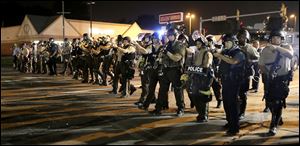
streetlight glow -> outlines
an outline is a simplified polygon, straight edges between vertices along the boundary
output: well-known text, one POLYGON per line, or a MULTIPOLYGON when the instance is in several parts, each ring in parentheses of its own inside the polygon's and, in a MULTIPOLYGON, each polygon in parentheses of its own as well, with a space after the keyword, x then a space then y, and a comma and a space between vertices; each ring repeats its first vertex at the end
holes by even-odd
POLYGON ((191 19, 192 19, 196 16, 194 14, 188 13, 187 12, 186 18, 189 18, 189 32, 191 35, 191 19))
POLYGON ((295 14, 294 14, 290 15, 291 20, 292 19, 296 19, 294 21, 294 26, 293 30, 296 31, 296 27, 297 23, 296 25, 297 22, 297 18, 295 14))
POLYGON ((289 16, 291 17, 289 18, 294 18, 296 16, 293 14, 289 16))

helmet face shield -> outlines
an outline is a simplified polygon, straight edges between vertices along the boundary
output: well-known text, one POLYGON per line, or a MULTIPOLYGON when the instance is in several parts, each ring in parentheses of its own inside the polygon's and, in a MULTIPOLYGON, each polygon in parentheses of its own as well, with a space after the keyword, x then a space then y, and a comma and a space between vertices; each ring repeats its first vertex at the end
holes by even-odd
POLYGON ((197 31, 194 31, 192 35, 192 39, 195 40, 199 38, 200 36, 200 35, 199 31, 195 30, 197 31))
POLYGON ((167 31, 167 36, 169 36, 174 35, 176 38, 177 32, 175 29, 172 28, 167 31))
POLYGON ((273 36, 271 39, 271 43, 275 45, 280 45, 282 43, 282 39, 281 36, 273 36))
POLYGON ((206 38, 209 43, 216 44, 216 40, 214 36, 212 35, 207 35, 206 38))
POLYGON ((231 34, 224 34, 222 38, 222 42, 225 43, 227 41, 231 41, 235 43, 238 41, 238 40, 235 35, 231 34))
POLYGON ((53 37, 52 39, 51 37, 49 40, 50 43, 53 43, 54 41, 53 37))
POLYGON ((251 38, 250 39, 250 34, 247 30, 243 29, 241 29, 237 34, 237 38, 240 44, 241 42, 242 45, 246 43, 246 42, 249 43, 251 38))
POLYGON ((283 40, 285 39, 285 35, 283 31, 277 30, 279 31, 272 31, 270 34, 270 39, 272 39, 272 37, 277 36, 281 37, 282 41, 283 40))
POLYGON ((174 41, 176 39, 175 35, 169 35, 167 36, 169 41, 174 41))
POLYGON ((231 41, 225 41, 224 44, 225 49, 231 49, 232 48, 234 43, 231 41))

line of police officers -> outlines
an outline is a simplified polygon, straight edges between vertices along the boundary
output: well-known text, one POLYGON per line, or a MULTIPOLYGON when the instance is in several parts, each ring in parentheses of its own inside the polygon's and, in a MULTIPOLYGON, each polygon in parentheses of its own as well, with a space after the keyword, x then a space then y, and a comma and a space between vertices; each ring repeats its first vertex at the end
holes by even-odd
POLYGON ((156 41, 156 33, 152 36, 153 45, 136 46, 148 58, 144 59, 147 65, 143 65, 144 69, 142 74, 146 79, 142 81, 143 90, 142 95, 137 103, 138 107, 142 109, 147 110, 151 101, 155 98, 154 91, 158 79, 160 86, 158 96, 154 110, 148 113, 155 115, 161 115, 161 112, 168 99, 168 93, 171 82, 174 90, 177 108, 176 116, 183 116, 185 105, 183 99, 183 89, 185 88, 191 101, 191 107, 195 106, 198 113, 197 122, 207 122, 208 118, 208 104, 212 99, 212 93, 210 89, 212 87, 217 100, 217 107, 219 107, 223 97, 223 102, 227 123, 224 127, 228 128, 227 135, 236 135, 239 131, 239 121, 245 117, 247 101, 247 93, 249 89, 250 77, 254 75, 253 67, 258 61, 263 74, 264 85, 267 107, 271 109, 272 117, 269 133, 271 135, 275 135, 277 126, 283 124, 281 116, 282 111, 288 92, 288 85, 292 75, 292 70, 290 65, 293 54, 293 49, 288 45, 283 45, 280 39, 284 40, 284 36, 280 33, 280 30, 272 30, 270 34, 270 44, 261 52, 261 56, 257 49, 250 44, 250 35, 247 30, 241 29, 236 35, 228 33, 222 36, 223 48, 217 50, 221 46, 216 44, 212 35, 205 37, 200 34, 194 40, 195 47, 189 45, 189 38, 185 35, 181 33, 178 37, 175 29, 169 29, 167 33, 168 42, 164 45, 161 45, 161 51, 157 51, 160 47, 156 41), (143 86, 148 84, 148 78, 151 86, 143 86), (154 65, 158 59, 159 65, 154 65), (154 70, 155 74, 151 74, 154 70), (220 91, 222 85, 222 93, 220 91), (143 97, 148 94, 145 99, 143 97))
POLYGON ((201 123, 208 121, 208 111, 209 103, 212 99, 211 87, 217 100, 217 106, 219 109, 222 99, 226 117, 227 123, 224 128, 228 128, 227 134, 234 135, 239 132, 239 120, 244 118, 246 109, 250 78, 253 74, 253 64, 259 60, 258 64, 262 72, 267 107, 271 109, 272 117, 269 134, 275 135, 277 126, 283 124, 281 116, 283 107, 285 106, 285 99, 288 95, 289 90, 288 86, 292 76, 292 72, 290 64, 293 53, 293 49, 288 45, 281 43, 285 36, 279 31, 273 30, 270 35, 270 44, 262 50, 261 55, 250 43, 250 35, 247 30, 241 29, 236 35, 229 33, 222 36, 222 44, 218 44, 213 35, 204 36, 195 31, 189 38, 183 33, 179 34, 176 28, 170 28, 161 41, 157 32, 152 35, 146 35, 140 43, 133 41, 128 37, 123 37, 119 35, 115 43, 108 37, 101 37, 96 40, 90 39, 88 35, 84 33, 82 41, 74 38, 72 43, 65 39, 61 49, 54 42, 53 38, 49 38, 49 42, 39 42, 37 45, 33 44, 32 51, 24 44, 21 49, 15 46, 14 55, 15 67, 24 72, 28 71, 28 63, 31 57, 31 66, 33 66, 32 72, 42 73, 47 73, 46 63, 48 65, 49 75, 53 75, 57 74, 56 64, 59 53, 64 66, 63 70, 60 74, 65 74, 68 67, 73 75, 73 79, 78 79, 81 74, 83 83, 92 83, 107 86, 107 75, 111 77, 113 89, 110 93, 117 94, 119 81, 122 85, 118 92, 122 92, 122 98, 129 97, 137 89, 129 82, 134 78, 136 59, 139 55, 138 68, 141 76, 142 92, 139 100, 135 103, 139 108, 148 111, 150 103, 156 103, 154 110, 148 113, 155 115, 162 115, 161 111, 168 108, 168 93, 171 86, 173 87, 176 101, 177 109, 176 116, 183 116, 185 105, 184 100, 183 91, 185 88, 191 101, 191 107, 195 107, 198 114, 196 120, 201 123), (160 86, 157 98, 155 95, 155 90, 158 82, 160 86), (113 65, 113 74, 110 69, 113 65))
POLYGON ((57 75, 56 68, 56 64, 58 52, 58 45, 54 43, 54 39, 50 38, 48 42, 46 41, 41 41, 37 43, 33 43, 29 45, 27 43, 23 43, 21 48, 17 46, 19 45, 15 44, 14 45, 13 55, 14 59, 13 60, 15 69, 21 71, 19 72, 28 73, 26 72, 39 73, 45 74, 49 71, 49 75, 57 75))

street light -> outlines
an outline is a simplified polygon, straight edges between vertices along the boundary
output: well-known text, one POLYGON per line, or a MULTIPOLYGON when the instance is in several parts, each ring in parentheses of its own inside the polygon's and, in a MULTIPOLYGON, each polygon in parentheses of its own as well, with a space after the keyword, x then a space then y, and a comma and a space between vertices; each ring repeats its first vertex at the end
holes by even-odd
POLYGON ((196 16, 193 14, 188 13, 186 16, 186 18, 189 18, 189 32, 191 35, 191 19, 192 19, 196 16))
POLYGON ((91 1, 86 3, 89 5, 90 5, 90 37, 92 37, 92 13, 93 15, 92 10, 92 5, 96 4, 94 3, 96 2, 91 1))
POLYGON ((290 14, 290 18, 295 18, 294 25, 294 31, 296 31, 296 23, 297 23, 296 19, 296 15, 292 14, 291 16, 290 14))

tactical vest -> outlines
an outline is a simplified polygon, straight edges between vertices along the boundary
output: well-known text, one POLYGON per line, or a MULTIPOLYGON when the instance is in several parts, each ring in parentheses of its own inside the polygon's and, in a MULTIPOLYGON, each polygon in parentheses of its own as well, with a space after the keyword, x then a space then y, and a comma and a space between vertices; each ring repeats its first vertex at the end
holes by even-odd
MULTIPOLYGON (((52 43, 49 45, 49 49, 48 47, 49 51, 50 55, 51 55, 56 51, 58 51, 58 45, 54 43, 52 43)), ((56 55, 57 55, 57 54, 56 53, 56 55)))
POLYGON ((152 44, 152 50, 150 54, 148 54, 147 65, 149 65, 153 67, 157 58, 157 57, 159 53, 160 48, 159 48, 156 50, 152 44))
MULTIPOLYGON (((252 68, 253 64, 254 63, 250 60, 255 60, 258 58, 251 58, 251 56, 249 56, 247 52, 242 49, 241 50, 245 55, 246 59, 245 66, 246 70, 245 75, 247 77, 253 76, 255 73, 254 69, 252 68)), ((247 49, 249 45, 249 44, 244 45, 246 46, 242 46, 247 50, 247 49)))
MULTIPOLYGON (((100 50, 102 51, 98 54, 101 56, 104 56, 109 54, 110 50, 100 50)), ((108 45, 108 41, 107 43, 102 43, 99 45, 107 46, 108 45)))
MULTIPOLYGON (((130 79, 134 78, 135 71, 134 66, 135 52, 131 53, 124 53, 121 58, 121 62, 122 66, 125 70, 124 75, 125 78, 130 79)), ((125 49, 129 47, 128 45, 126 48, 125 46, 125 49)))
MULTIPOLYGON (((179 67, 183 66, 182 59, 183 61, 183 58, 180 60, 176 62, 171 59, 166 55, 165 55, 162 61, 162 63, 164 66, 165 67, 179 67)), ((178 53, 182 50, 179 49, 183 49, 185 48, 180 48, 178 43, 180 43, 176 41, 171 44, 170 42, 167 46, 167 50, 173 50, 173 52, 178 53)))
MULTIPOLYGON (((124 63, 128 62, 132 62, 133 63, 134 58, 135 60, 135 53, 124 53, 121 58, 121 62, 125 62, 124 63)), ((126 50, 129 46, 126 46, 128 47, 125 47, 126 50)))
MULTIPOLYGON (((245 79, 246 73, 246 60, 244 60, 238 64, 233 65, 233 64, 226 63, 225 61, 221 60, 220 66, 219 69, 221 78, 223 81, 226 80, 241 80, 245 79)), ((238 47, 237 47, 230 50, 225 50, 223 53, 223 55, 225 55, 229 56, 233 58, 236 54, 241 52, 245 55, 238 47)))
MULTIPOLYGON (((142 56, 140 57, 142 57, 140 62, 139 63, 138 67, 143 70, 145 68, 148 61, 148 58, 149 54, 142 54, 142 56)), ((151 45, 145 45, 144 48, 146 49, 151 45)))
MULTIPOLYGON (((194 65, 195 59, 195 57, 192 58, 192 63, 188 65, 186 63, 186 68, 185 72, 190 75, 189 76, 187 83, 187 90, 190 96, 194 96, 204 102, 208 102, 212 100, 212 95, 205 95, 200 92, 201 91, 209 91, 213 81, 214 75, 212 67, 204 68, 200 66, 196 66, 194 65)), ((204 60, 206 55, 207 55, 208 51, 206 51, 203 53, 202 62, 202 64, 204 60)))
POLYGON ((92 41, 88 39, 82 41, 83 45, 84 48, 88 50, 84 51, 84 49, 83 51, 81 47, 81 49, 83 54, 85 55, 89 55, 89 52, 85 52, 88 51, 90 51, 92 48, 92 41))

